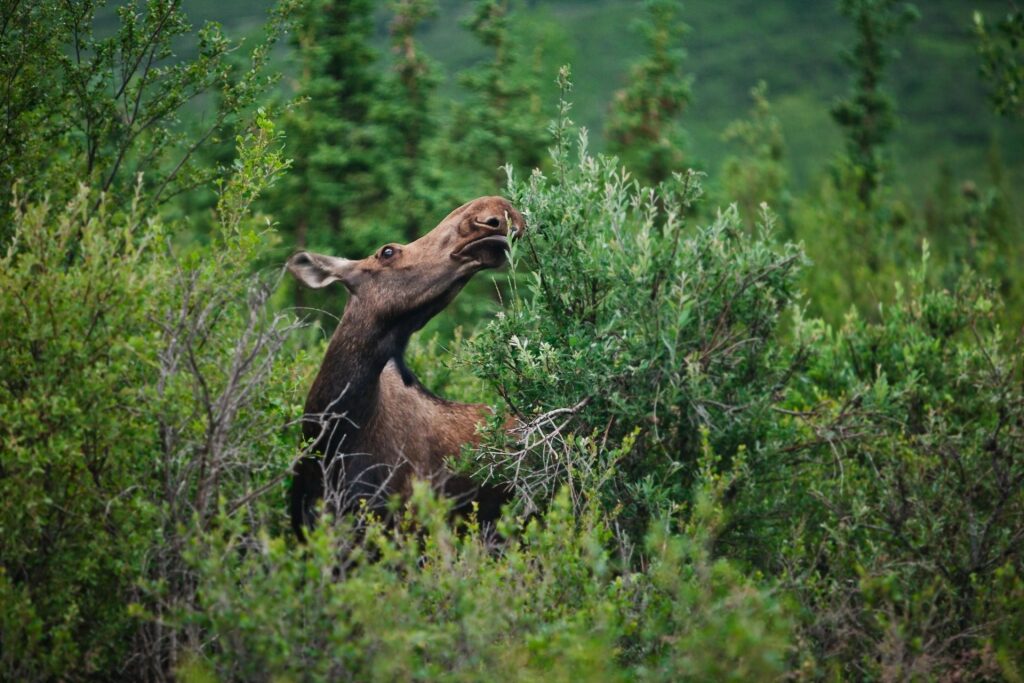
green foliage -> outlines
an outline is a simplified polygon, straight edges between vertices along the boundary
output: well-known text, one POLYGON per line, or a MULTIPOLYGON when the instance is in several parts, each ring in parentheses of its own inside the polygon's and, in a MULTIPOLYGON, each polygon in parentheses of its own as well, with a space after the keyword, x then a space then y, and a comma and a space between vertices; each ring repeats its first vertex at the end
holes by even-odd
POLYGON ((2 676, 16 681, 158 676, 194 635, 171 626, 176 613, 195 599, 195 581, 181 561, 186 540, 209 524, 218 503, 268 524, 281 515, 257 513, 251 503, 281 480, 295 449, 280 427, 297 417, 296 388, 305 378, 279 354, 294 324, 267 311, 269 288, 249 276, 250 263, 268 236, 265 224, 249 215, 253 199, 284 167, 273 126, 260 111, 252 129, 240 138, 234 175, 221 183, 215 221, 218 231, 209 247, 175 251, 159 221, 142 217, 147 189, 140 183, 130 204, 115 210, 111 199, 84 187, 61 209, 55 211, 47 200, 15 200, 12 233, 2 259, 0 319, 5 332, 0 343, 0 419, 4 448, 0 468, 0 530, 5 538, 0 555, 0 594, 4 601, 2 676))
POLYGON ((433 392, 450 400, 468 403, 484 403, 493 402, 498 399, 492 388, 473 374, 464 357, 467 340, 461 327, 456 327, 450 336, 436 333, 428 337, 422 333, 413 337, 406 353, 405 359, 411 371, 421 382, 433 392))
POLYGON ((488 49, 488 59, 460 74, 459 81, 469 94, 458 110, 452 123, 451 144, 454 152, 470 173, 477 175, 473 187, 497 187, 504 176, 502 169, 506 163, 525 171, 541 164, 547 140, 544 131, 548 115, 542 109, 538 94, 541 77, 530 63, 522 45, 516 41, 510 31, 514 12, 511 0, 478 0, 465 24, 474 37, 488 49), (492 181, 482 186, 480 178, 492 181))
MULTIPOLYGON (((277 12, 267 37, 252 49, 248 68, 237 70, 226 58, 236 48, 212 22, 199 31, 195 59, 174 60, 171 45, 191 31, 177 2, 122 5, 119 26, 101 39, 92 33, 97 3, 7 3, 3 5, 2 68, 10 97, 3 125, 2 190, 9 212, 2 221, 0 419, 4 447, 0 461, 0 592, 4 606, 0 678, 15 680, 73 680, 155 672, 175 656, 173 640, 135 617, 142 581, 151 581, 169 602, 190 601, 189 580, 178 573, 181 528, 200 499, 220 496, 222 468, 195 468, 198 441, 179 436, 216 417, 223 439, 202 441, 209 452, 233 443, 227 434, 248 399, 211 406, 216 383, 192 384, 192 392, 174 391, 177 376, 193 374, 225 345, 238 311, 222 304, 209 309, 201 296, 184 302, 185 282, 194 283, 201 252, 179 262, 155 213, 166 199, 223 174, 222 169, 197 164, 196 149, 230 128, 270 81, 260 75, 287 9, 277 12), (215 92, 220 102, 202 130, 181 126, 180 113, 188 102, 215 92), (163 327, 156 321, 175 319, 173 311, 206 318, 206 327, 163 327), (200 484, 193 488, 172 467, 173 457, 200 484)), ((266 150, 270 124, 260 116, 261 147, 248 135, 237 166, 238 180, 224 185, 218 213, 227 242, 256 243, 241 221, 256 189, 283 168, 283 160, 266 150)), ((223 297, 239 291, 223 281, 246 271, 253 250, 225 249, 216 258, 216 285, 223 297)), ((265 350, 242 343, 256 362, 265 350)))
MULTIPOLYGON (((631 573, 609 549, 611 531, 591 512, 578 518, 566 492, 557 495, 545 517, 505 524, 502 531, 510 540, 498 552, 485 546, 478 535, 454 533, 446 521, 447 505, 435 499, 426 486, 419 486, 397 530, 371 521, 359 543, 346 523, 315 532, 303 554, 266 535, 250 536, 230 520, 222 520, 231 534, 218 533, 194 545, 191 556, 204 580, 201 601, 192 617, 215 635, 197 655, 190 669, 227 679, 382 680, 642 680, 772 680, 784 671, 789 656, 791 619, 786 604, 769 590, 754 587, 728 561, 710 559, 708 527, 701 522, 679 533, 668 532, 669 522, 660 523, 648 538, 651 567, 647 573, 631 573)), ((701 489, 701 514, 720 519, 722 486, 711 481, 701 489)))
POLYGON ((157 287, 157 279, 142 266, 155 235, 136 211, 118 212, 84 187, 63 209, 53 209, 48 202, 14 204, 12 235, 0 264, 0 412, 3 455, 0 464, 0 535, 0 592, 4 606, 2 676, 9 680, 57 679, 76 671, 83 676, 108 669, 126 654, 131 625, 122 605, 109 599, 129 590, 137 567, 150 543, 153 514, 137 484, 148 476, 140 458, 156 446, 156 435, 146 429, 147 418, 138 411, 138 387, 146 383, 152 336, 147 318, 155 310, 146 304, 146 292, 157 287), (79 255, 69 264, 68 253, 79 255))
POLYGON ((990 288, 968 279, 952 292, 926 289, 923 266, 908 292, 900 291, 895 304, 884 309, 878 322, 867 322, 853 313, 838 331, 816 320, 797 319, 794 334, 800 343, 813 349, 806 372, 787 392, 788 417, 804 436, 778 453, 759 485, 756 477, 741 508, 754 520, 751 535, 775 549, 759 557, 783 568, 807 609, 807 631, 824 662, 826 654, 833 669, 863 679, 995 676, 1020 667, 1023 653, 1017 640, 1006 638, 1005 624, 1016 618, 1010 604, 1019 598, 1024 530, 1024 473, 1020 341, 1005 349, 999 327, 993 323, 997 303, 990 288))
MULTIPOLYGON (((651 1, 645 35, 649 51, 618 105, 615 131, 655 131, 621 148, 647 189, 612 159, 588 154, 585 133, 574 147, 564 69, 559 117, 544 135, 537 81, 558 31, 507 2, 478 2, 468 24, 490 55, 467 75, 468 101, 441 107, 439 74, 417 42, 437 6, 426 0, 393 3, 392 61, 376 61, 372 3, 320 1, 310 5, 298 32, 300 103, 279 128, 259 102, 271 80, 260 75, 287 8, 244 60, 214 23, 202 28, 189 58, 173 52, 191 32, 178 3, 126 3, 94 32, 98 3, 6 3, 0 10, 0 74, 7 85, 0 178, 7 206, 0 237, 0 678, 15 680, 408 680, 540 680, 1019 679, 1024 668, 1024 494, 1024 341, 1004 336, 1002 321, 1020 321, 1022 254, 1011 179, 994 153, 990 186, 971 181, 960 166, 943 173, 925 207, 888 179, 884 153, 895 118, 879 84, 907 15, 901 2, 850 0, 841 6, 857 28, 854 93, 836 111, 848 133, 849 153, 818 192, 791 195, 781 120, 758 85, 753 110, 724 133, 736 147, 712 196, 731 208, 694 218, 700 174, 675 172, 689 155, 678 121, 691 96, 679 49, 678 3, 651 1), (474 337, 457 331, 413 340, 408 361, 428 386, 455 400, 501 403, 483 449, 463 453, 453 465, 513 485, 519 501, 490 537, 471 519, 451 524, 450 505, 420 485, 391 521, 335 519, 298 548, 283 529, 285 478, 299 451, 300 402, 323 348, 303 348, 275 273, 253 271, 296 242, 363 251, 385 240, 411 238, 471 193, 492 192, 497 168, 542 165, 543 169, 511 176, 507 194, 527 215, 529 228, 514 244, 502 314, 474 337), (912 268, 925 238, 935 246, 935 265, 912 268), (258 199, 289 170, 295 180, 264 205, 258 199), (200 198, 167 205, 195 186, 200 198), (291 232, 281 241, 273 229, 275 217, 291 232)), ((1000 106, 1013 114, 1015 25, 992 32, 978 23, 983 57, 1000 106)), ((463 295, 455 306, 478 312, 494 302, 463 295)), ((742 59, 745 42, 733 39, 727 52, 742 59)))
POLYGON ((290 153, 297 160, 293 169, 270 201, 280 220, 292 230, 298 246, 328 244, 344 251, 364 250, 367 239, 357 236, 357 216, 382 198, 377 172, 379 131, 371 123, 371 115, 378 92, 375 49, 371 45, 373 3, 366 0, 315 0, 304 7, 297 18, 294 38, 300 69, 297 94, 301 101, 283 119, 290 153))
POLYGON ((1024 283, 1018 276, 1024 269, 1024 246, 1017 238, 1021 225, 1013 204, 1015 192, 1006 182, 999 159, 996 155, 992 160, 993 181, 990 187, 979 186, 971 181, 966 181, 957 186, 950 168, 940 169, 938 181, 924 212, 924 230, 938 258, 929 272, 934 283, 953 290, 965 269, 984 274, 992 283, 1005 305, 1000 316, 1001 323, 1010 330, 1022 322, 1021 315, 1024 311, 1024 283))
POLYGON ((699 463, 691 513, 680 534, 671 534, 662 526, 655 526, 646 541, 651 564, 647 572, 652 592, 645 607, 645 645, 661 652, 641 679, 672 681, 682 677, 687 680, 758 681, 774 680, 791 669, 794 652, 791 607, 766 587, 756 585, 734 564, 723 558, 715 559, 710 550, 728 520, 723 501, 745 467, 742 457, 734 460, 731 471, 721 472, 719 460, 705 443, 699 463))
POLYGON ((385 220, 401 231, 404 241, 413 241, 434 221, 438 220, 459 200, 449 196, 444 169, 435 162, 441 131, 436 90, 440 81, 437 65, 419 48, 415 40, 415 33, 422 23, 436 16, 437 10, 434 0, 398 0, 391 5, 395 16, 391 21, 390 34, 394 61, 387 77, 383 79, 374 117, 388 139, 382 144, 387 154, 378 167, 389 199, 385 220))
MULTIPOLYGON (((136 209, 147 216, 168 199, 213 180, 219 169, 197 163, 196 150, 206 142, 228 132, 269 84, 263 72, 272 46, 283 29, 290 6, 286 1, 275 12, 266 37, 249 52, 249 65, 242 69, 228 56, 239 47, 224 36, 219 25, 210 21, 196 33, 196 58, 187 61, 175 58, 174 43, 192 32, 178 1, 125 2, 118 9, 119 25, 112 35, 97 38, 93 33, 98 3, 91 0, 73 4, 49 2, 5 3, 1 9, 3 30, 0 35, 0 77, 5 83, 5 116, 0 126, 0 194, 9 198, 16 181, 28 197, 47 191, 56 203, 72 200, 81 182, 114 196, 119 204, 130 204, 138 176, 143 174, 150 188, 136 209), (213 93, 220 103, 199 129, 182 126, 181 111, 187 105, 213 93)), ((9 238, 6 219, 0 237, 9 238)))
POLYGON ((876 193, 874 207, 869 210, 861 203, 856 183, 842 181, 837 184, 830 180, 823 180, 817 194, 803 197, 794 201, 790 214, 792 235, 802 243, 813 266, 807 269, 803 285, 808 293, 810 312, 832 323, 839 323, 850 307, 855 307, 866 316, 874 316, 879 303, 890 300, 894 282, 903 279, 917 235, 907 225, 911 219, 906 206, 888 194, 876 193))
POLYGON ((649 52, 632 66, 628 86, 615 94, 607 126, 607 133, 610 149, 621 157, 626 166, 644 182, 656 185, 671 178, 672 174, 685 169, 686 134, 678 121, 691 99, 691 78, 686 75, 683 66, 685 52, 679 45, 687 29, 680 19, 680 2, 676 0, 648 0, 645 4, 647 17, 638 24, 649 52))
POLYGON ((926 275, 931 286, 953 288, 967 268, 991 278, 1005 304, 999 320, 1009 327, 1020 325, 1022 292, 1018 275, 1024 254, 1016 237, 1020 224, 1014 206, 1014 190, 1007 184, 997 157, 993 161, 993 182, 987 186, 967 180, 957 184, 952 168, 939 169, 939 179, 921 211, 915 207, 913 198, 886 188, 876 191, 873 207, 867 208, 860 202, 855 182, 823 180, 817 193, 794 197, 788 205, 788 234, 801 241, 814 267, 804 270, 803 286, 808 292, 808 312, 838 326, 852 305, 869 320, 878 317, 879 305, 888 305, 893 299, 896 284, 905 281, 925 240, 932 246, 933 264, 926 275))
POLYGON ((844 129, 847 140, 847 157, 856 179, 859 199, 867 206, 871 206, 874 192, 883 181, 887 165, 882 151, 896 123, 891 98, 881 90, 887 64, 896 54, 887 44, 888 40, 904 31, 907 26, 917 18, 917 10, 913 5, 902 0, 841 0, 840 11, 853 23, 857 36, 854 47, 843 55, 843 59, 853 72, 853 86, 850 94, 836 103, 832 111, 833 119, 844 129))
POLYGON ((569 459, 551 458, 552 436, 564 435, 567 423, 580 438, 593 434, 600 444, 618 444, 638 430, 640 435, 615 463, 601 495, 643 531, 648 513, 687 499, 700 446, 699 428, 711 428, 714 448, 728 454, 755 442, 756 430, 786 369, 779 347, 772 343, 781 311, 796 297, 795 278, 803 256, 793 245, 778 247, 770 241, 772 218, 766 212, 755 236, 742 229, 735 208, 719 213, 710 225, 687 227, 685 212, 699 192, 697 175, 678 176, 656 190, 637 186, 612 158, 589 156, 583 135, 573 161, 564 122, 559 126, 552 178, 536 172, 526 181, 511 185, 508 192, 529 218, 530 228, 513 250, 513 265, 528 270, 525 283, 512 278, 505 310, 472 342, 471 366, 496 388, 514 413, 530 425, 524 452, 483 454, 473 464, 500 478, 517 479, 517 471, 530 476, 516 483, 530 500, 556 491, 572 470, 569 459))
MULTIPOLYGON (((858 678, 992 676, 1020 669, 1020 646, 1006 635, 1020 583, 1023 488, 1019 345, 1008 350, 997 325, 999 304, 991 289, 967 279, 951 293, 933 288, 926 268, 917 270, 905 295, 895 258, 861 262, 867 287, 885 273, 896 283, 895 304, 879 306, 877 323, 851 313, 840 332, 800 314, 786 336, 780 335, 778 312, 792 303, 799 252, 739 229, 735 212, 721 213, 711 227, 682 230, 678 217, 691 189, 685 177, 651 192, 626 181, 614 160, 589 158, 584 143, 577 162, 569 163, 565 121, 557 125, 552 177, 538 173, 509 190, 529 216, 531 228, 513 250, 513 262, 530 270, 525 281, 513 279, 506 311, 472 342, 471 362, 522 420, 515 443, 494 446, 468 459, 481 475, 514 481, 521 498, 542 509, 556 487, 567 486, 578 510, 597 503, 627 538, 636 521, 690 502, 698 529, 699 481, 726 471, 736 472, 722 490, 728 519, 714 543, 716 550, 769 574, 784 576, 804 606, 799 667, 810 675, 850 675, 858 678), (727 455, 706 465, 708 452, 727 455)), ((837 212, 834 219, 802 219, 837 226, 833 238, 866 239, 879 215, 898 222, 900 205, 891 198, 866 215, 853 185, 828 186, 822 209, 837 212)), ((857 249, 831 240, 818 251, 842 258, 857 249)), ((885 243, 872 245, 867 257, 887 258, 885 243)))
POLYGON ((725 159, 721 172, 722 192, 726 201, 721 203, 736 202, 741 216, 749 227, 753 225, 753 218, 757 216, 763 204, 767 204, 774 212, 787 216, 790 197, 788 190, 788 173, 784 162, 785 144, 780 122, 774 112, 768 97, 767 82, 761 81, 751 91, 753 106, 747 118, 732 122, 724 131, 723 138, 728 141, 737 143, 741 151, 725 159))
POLYGON ((996 111, 1006 116, 1020 118, 1024 117, 1024 12, 1018 10, 1009 13, 996 24, 994 33, 987 28, 983 16, 979 11, 974 13, 974 28, 979 41, 978 49, 982 58, 981 73, 992 89, 991 98, 996 111))
MULTIPOLYGON (((762 79, 769 83, 776 111, 787 137, 787 163, 795 191, 816 187, 818 175, 841 148, 842 137, 822 102, 830 102, 844 90, 843 66, 835 46, 852 44, 852 27, 837 11, 838 2, 728 0, 723 3, 685 3, 682 18, 695 29, 686 39, 689 69, 700 80, 684 119, 690 146, 685 152, 708 170, 716 169, 734 149, 719 137, 726 123, 745 116, 750 86, 762 79)), ((901 182, 920 195, 929 189, 939 164, 955 162, 959 176, 979 181, 985 172, 988 146, 998 144, 1018 181, 1024 153, 1024 128, 993 116, 982 79, 978 77, 978 43, 969 31, 971 10, 978 9, 993 26, 1008 10, 1008 0, 933 0, 918 5, 922 15, 900 42, 901 57, 887 71, 886 88, 897 101, 903 123, 891 135, 893 162, 901 182), (955 84, 957 97, 950 97, 949 83, 955 84)), ((560 64, 572 63, 577 82, 574 97, 577 121, 589 129, 595 150, 604 150, 607 115, 614 93, 629 83, 629 63, 645 51, 642 35, 629 29, 643 7, 632 0, 520 0, 509 28, 517 44, 529 54, 532 69, 542 48, 541 89, 532 93, 547 110, 555 101, 547 87, 560 64)), ((439 14, 419 27, 416 38, 421 50, 436 60, 444 77, 440 87, 442 119, 466 98, 457 74, 488 57, 489 48, 470 38, 461 21, 472 11, 472 3, 438 0, 439 14)), ((217 18, 229 35, 247 32, 263 20, 268 0, 232 4, 208 0, 189 0, 190 16, 217 18)), ((388 51, 388 12, 381 8, 377 14, 374 44, 380 53, 388 51)), ((274 51, 287 78, 298 71, 287 64, 289 50, 274 51)), ((441 159, 450 167, 453 150, 441 159)), ((389 67, 382 59, 381 74, 389 67)))
POLYGON ((207 532, 223 514, 244 516, 253 524, 279 530, 283 522, 283 480, 297 451, 293 435, 285 428, 301 418, 301 387, 307 383, 312 364, 306 353, 282 353, 297 325, 292 317, 272 312, 268 296, 277 282, 250 274, 250 264, 274 236, 263 217, 251 215, 252 202, 286 167, 275 126, 260 113, 249 132, 239 137, 235 173, 221 184, 214 222, 216 232, 210 245, 170 255, 156 264, 164 287, 150 296, 159 308, 153 329, 155 358, 148 381, 135 389, 147 404, 148 432, 159 436, 159 447, 149 454, 147 465, 160 477, 143 491, 157 512, 154 534, 164 542, 149 547, 138 577, 132 613, 140 618, 136 667, 153 670, 172 665, 202 636, 179 619, 196 599, 197 581, 182 557, 195 535, 207 532), (276 492, 271 506, 255 505, 261 496, 276 492))
POLYGON ((542 523, 534 520, 523 532, 523 538, 499 555, 490 554, 475 535, 456 535, 446 523, 446 506, 421 485, 398 533, 372 523, 365 531, 365 543, 353 544, 352 531, 341 525, 314 533, 304 553, 298 553, 278 539, 218 535, 194 550, 203 581, 202 602, 195 616, 219 636, 202 655, 220 676, 250 680, 299 677, 309 680, 384 680, 407 679, 479 680, 481 676, 504 678, 540 677, 546 672, 590 671, 593 675, 613 668, 615 647, 614 630, 628 595, 628 584, 614 577, 600 529, 578 529, 569 506, 561 505, 542 523))

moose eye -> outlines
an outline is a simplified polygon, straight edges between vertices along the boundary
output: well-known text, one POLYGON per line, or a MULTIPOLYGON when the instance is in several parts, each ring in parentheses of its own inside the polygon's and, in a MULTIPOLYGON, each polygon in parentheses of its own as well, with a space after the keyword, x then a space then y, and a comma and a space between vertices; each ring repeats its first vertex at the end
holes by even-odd
POLYGON ((395 249, 389 246, 385 247, 381 250, 380 257, 383 259, 390 259, 395 253, 395 249))

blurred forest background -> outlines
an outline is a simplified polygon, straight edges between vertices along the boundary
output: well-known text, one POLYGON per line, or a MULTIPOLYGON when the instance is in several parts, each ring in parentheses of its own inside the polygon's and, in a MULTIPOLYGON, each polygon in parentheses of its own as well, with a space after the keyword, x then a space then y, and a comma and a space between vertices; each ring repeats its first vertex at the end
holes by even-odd
MULTIPOLYGON (((716 169, 733 149, 721 136, 728 123, 744 116, 750 106, 749 89, 762 79, 769 83, 774 109, 786 141, 787 165, 796 187, 807 188, 841 147, 843 138, 828 113, 833 100, 846 92, 849 75, 840 54, 854 39, 854 30, 832 3, 783 0, 769 3, 739 0, 721 4, 693 3, 685 7, 680 18, 690 29, 677 44, 688 52, 684 73, 694 79, 693 96, 684 120, 695 168, 716 169)), ((987 178, 994 154, 1009 171, 1020 174, 1024 144, 1019 127, 1005 122, 986 104, 984 83, 980 78, 971 14, 975 9, 995 18, 1006 13, 1007 3, 997 0, 970 3, 937 0, 920 7, 921 19, 892 46, 900 54, 886 74, 885 87, 896 99, 902 123, 891 137, 899 177, 918 194, 933 189, 944 166, 961 179, 987 178)), ((636 26, 644 3, 625 0, 525 1, 511 17, 514 39, 541 77, 537 96, 551 112, 558 94, 549 84, 560 65, 572 64, 574 76, 574 121, 590 130, 595 150, 604 150, 605 121, 614 93, 627 83, 630 63, 645 51, 643 36, 636 26)), ((472 13, 471 3, 443 0, 415 31, 423 50, 440 65, 440 95, 458 100, 468 96, 457 75, 488 57, 487 47, 471 36, 463 21, 472 13)), ((259 30, 271 2, 252 2, 228 8, 221 3, 195 0, 184 5, 193 21, 217 20, 236 36, 259 30)), ((378 69, 386 69, 389 14, 381 7, 375 14, 370 40, 379 53, 378 69)), ((294 77, 298 72, 293 54, 281 48, 274 65, 294 77)))
MULTIPOLYGON (((1012 189, 1024 185, 1024 132, 1018 122, 996 112, 982 70, 974 12, 1000 18, 1006 9, 1003 0, 966 4, 941 0, 915 10, 903 27, 878 28, 877 55, 850 59, 859 41, 856 4, 844 13, 830 3, 754 2, 661 9, 665 44, 646 32, 644 2, 523 2, 483 9, 467 2, 410 3, 401 24, 390 7, 373 2, 299 20, 295 34, 268 55, 268 71, 283 76, 274 89, 278 106, 297 97, 310 99, 285 118, 285 150, 299 164, 267 207, 285 235, 297 234, 270 253, 283 259, 294 246, 308 246, 356 258, 390 240, 404 241, 421 234, 466 197, 501 192, 505 174, 491 170, 509 161, 522 172, 546 161, 545 128, 559 97, 552 77, 564 63, 573 68, 573 121, 590 132, 590 149, 618 154, 642 181, 660 180, 666 173, 644 171, 659 161, 630 159, 624 151, 630 133, 610 130, 622 95, 639 67, 650 84, 639 105, 658 108, 646 145, 661 135, 675 150, 670 164, 703 172, 711 199, 704 211, 738 201, 749 221, 759 201, 768 201, 788 226, 821 219, 812 209, 823 185, 834 178, 858 123, 841 124, 836 106, 875 95, 853 83, 859 78, 876 79, 877 109, 864 115, 879 119, 869 146, 883 164, 888 220, 910 225, 868 247, 891 262, 870 264, 885 282, 903 265, 899 255, 916 254, 923 239, 943 241, 951 220, 963 224, 972 211, 1004 211, 1011 226, 1020 227, 1024 208, 1012 189), (749 154, 760 154, 772 168, 740 170, 749 154), (742 184, 774 184, 752 190, 760 197, 738 196, 742 184), (399 140, 387 129, 410 124, 399 140), (292 201, 296 190, 307 192, 305 203, 292 201), (384 203, 403 204, 401 212, 380 208, 384 203), (344 228, 340 214, 356 214, 344 228), (415 163, 396 158, 417 155, 415 163)), ((217 21, 230 36, 258 38, 270 1, 229 8, 200 0, 181 5, 193 22, 217 21)), ((840 320, 849 302, 870 310, 886 293, 873 282, 823 282, 825 275, 807 285, 825 290, 811 301, 812 310, 832 321, 840 320)), ((448 338, 457 325, 472 328, 494 287, 477 283, 453 315, 431 326, 448 338)), ((813 230, 796 227, 786 237, 815 239, 810 256, 845 281, 854 277, 848 259, 813 230)), ((976 260, 962 233, 938 250, 944 258, 976 260)), ((340 313, 340 301, 298 294, 296 303, 340 313)), ((109 5, 96 16, 100 33, 116 26, 115 8, 109 5)), ((201 121, 209 102, 199 97, 182 112, 201 121)), ((190 217, 213 201, 197 193, 198 203, 183 203, 182 214, 190 217)), ((203 149, 218 162, 231 156, 231 144, 203 149)), ((195 47, 182 38, 175 46, 183 57, 194 56, 195 47)), ((1012 271, 1013 254, 1002 254, 999 269, 1012 271)), ((1015 285, 1004 279, 1001 291, 1016 298, 1015 285)), ((1009 226, 998 242, 1014 239, 1009 226)), ((841 232, 865 232, 862 225, 841 232)))
POLYGON ((825 2, 294 0, 271 2, 0 0, 0 458, 0 680, 1021 680, 1024 675, 1024 177, 1024 12, 1011 0, 840 0, 825 2), (290 469, 308 446, 299 442, 303 402, 345 301, 343 291, 296 289, 281 266, 299 248, 359 259, 386 243, 415 240, 467 199, 502 193, 525 213, 530 228, 512 246, 508 270, 483 273, 411 343, 407 360, 427 387, 452 400, 488 403, 520 425, 514 434, 489 424, 480 447, 451 455, 453 469, 515 490, 496 544, 448 522, 448 503, 423 486, 387 522, 371 517, 323 523, 303 546, 290 535, 285 511, 290 469))

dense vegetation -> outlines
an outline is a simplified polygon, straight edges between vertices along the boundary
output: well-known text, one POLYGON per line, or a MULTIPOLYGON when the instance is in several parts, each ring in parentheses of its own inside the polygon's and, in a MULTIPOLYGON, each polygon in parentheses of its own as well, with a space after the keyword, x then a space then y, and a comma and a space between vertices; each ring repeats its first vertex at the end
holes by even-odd
MULTIPOLYGON (((692 121, 703 81, 691 78, 692 9, 673 0, 601 7, 639 19, 633 54, 615 68, 634 76, 607 102, 606 155, 592 153, 588 132, 573 125, 571 70, 549 71, 559 22, 508 0, 474 1, 454 48, 482 56, 460 75, 454 98, 432 53, 440 9, 431 0, 393 0, 385 11, 364 0, 311 0, 278 4, 259 37, 239 44, 214 22, 193 29, 177 1, 0 3, 0 79, 4 84, 0 189, 0 673, 3 680, 778 680, 1019 680, 1024 673, 1024 240, 1011 178, 1020 176, 1019 149, 992 155, 987 177, 933 167, 936 189, 901 181, 900 104, 889 89, 905 42, 926 34, 932 9, 893 0, 844 0, 828 10, 846 37, 836 101, 814 114, 841 144, 810 177, 787 153, 787 126, 772 100, 773 70, 750 89, 749 111, 714 130, 731 151, 714 164, 698 153, 711 123, 692 121), (289 467, 301 455, 300 408, 340 301, 301 295, 280 279, 281 256, 301 245, 350 256, 418 235, 472 195, 506 193, 530 222, 505 272, 470 289, 410 349, 410 362, 426 385, 449 398, 489 402, 520 425, 510 433, 492 424, 481 447, 452 455, 452 465, 483 480, 509 482, 516 493, 494 540, 448 523, 447 503, 423 485, 392 521, 337 519, 297 545, 284 520, 289 467)), ((1024 15, 986 5, 958 16, 976 76, 955 106, 1002 117, 1001 134, 1020 137, 1024 15)), ((978 160, 985 152, 942 138, 935 145, 978 160)), ((986 146, 991 131, 979 119, 971 137, 986 146)), ((920 77, 927 93, 944 79, 932 72, 920 77)), ((777 69, 784 90, 803 75, 777 69)))
MULTIPOLYGON (((747 92, 761 79, 769 82, 778 120, 786 138, 786 156, 793 183, 802 190, 816 183, 821 170, 844 145, 839 130, 830 119, 830 107, 847 92, 850 73, 841 52, 854 41, 853 27, 835 2, 732 0, 728 3, 686 2, 677 17, 688 28, 674 48, 683 48, 685 73, 693 80, 684 126, 688 151, 687 165, 714 171, 735 148, 720 135, 727 122, 741 117, 748 106, 747 92)), ((921 199, 935 187, 941 166, 948 166, 958 180, 989 178, 990 154, 997 148, 1010 172, 1019 172, 1024 148, 1024 135, 1018 126, 1002 121, 985 97, 991 91, 978 74, 980 63, 972 11, 979 11, 985 31, 996 40, 992 56, 1001 55, 1009 6, 1008 0, 934 0, 917 4, 919 16, 894 44, 900 56, 889 63, 884 88, 894 98, 899 122, 891 136, 899 178, 921 199)), ((560 64, 572 63, 574 76, 574 120, 591 131, 594 150, 607 151, 609 103, 630 81, 630 72, 645 49, 645 34, 634 25, 643 17, 643 0, 520 0, 509 20, 520 42, 529 45, 529 64, 538 64, 543 88, 535 94, 549 111, 556 105, 557 93, 547 87, 560 64)), ((488 47, 468 37, 464 23, 474 6, 462 0, 439 0, 415 32, 418 40, 437 66, 438 87, 443 96, 458 101, 467 96, 460 73, 487 58, 488 47)), ((193 20, 215 19, 236 34, 252 31, 261 23, 271 0, 254 0, 229 7, 215 0, 190 0, 185 4, 193 20)), ((378 2, 371 42, 383 57, 389 49, 390 13, 378 2)), ((290 76, 298 72, 298 62, 289 51, 275 52, 275 65, 290 76)), ((1009 73, 1019 61, 997 58, 992 68, 1009 73)))

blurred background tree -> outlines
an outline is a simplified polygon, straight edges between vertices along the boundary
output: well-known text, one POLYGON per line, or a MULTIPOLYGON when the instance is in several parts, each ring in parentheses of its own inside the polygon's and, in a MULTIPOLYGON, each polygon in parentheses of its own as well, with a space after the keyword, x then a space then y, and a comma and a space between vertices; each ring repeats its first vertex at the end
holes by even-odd
POLYGON ((647 54, 632 65, 628 85, 615 93, 607 126, 609 147, 644 183, 657 184, 669 178, 673 172, 695 164, 686 154, 688 146, 685 131, 679 122, 690 101, 692 76, 685 73, 683 65, 686 54, 680 44, 688 29, 681 19, 682 4, 677 0, 650 0, 644 4, 645 17, 637 23, 646 45, 647 54))
POLYGON ((788 210, 791 199, 785 153, 785 141, 781 123, 775 113, 768 96, 768 86, 764 80, 750 90, 752 105, 747 117, 731 122, 725 129, 722 135, 725 140, 733 143, 737 151, 723 160, 720 179, 722 203, 733 202, 738 204, 742 220, 749 226, 753 225, 759 214, 761 204, 765 203, 782 218, 780 230, 789 231, 788 210))
POLYGON ((513 0, 476 0, 471 13, 465 20, 465 26, 476 41, 485 48, 487 56, 458 75, 458 80, 466 94, 464 101, 457 105, 451 126, 450 141, 452 153, 470 175, 469 187, 497 189, 505 183, 504 164, 508 163, 525 172, 542 163, 546 146, 546 127, 549 115, 542 106, 543 78, 529 59, 530 46, 520 43, 511 32, 516 4, 513 0))
POLYGON ((979 42, 979 51, 982 58, 981 73, 991 89, 991 98, 997 111, 1005 116, 1020 118, 1024 117, 1024 11, 1015 9, 998 21, 993 29, 989 28, 980 12, 975 12, 974 17, 975 29, 979 42))
POLYGON ((377 172, 380 159, 379 133, 370 115, 380 91, 376 70, 377 51, 371 44, 373 33, 373 3, 366 0, 314 0, 303 7, 297 20, 293 40, 299 67, 296 89, 300 101, 285 119, 285 130, 291 152, 297 160, 296 166, 270 200, 281 221, 294 231, 297 246, 318 245, 351 250, 360 245, 356 235, 359 216, 384 197, 377 172))
POLYGON ((836 102, 831 115, 843 130, 846 137, 847 158, 856 180, 858 198, 867 206, 871 206, 874 192, 882 182, 886 165, 884 148, 896 123, 892 99, 882 89, 887 63, 898 54, 887 42, 893 37, 900 35, 918 15, 914 6, 901 0, 841 0, 840 11, 855 26, 856 40, 853 48, 843 53, 844 60, 853 73, 852 93, 836 102))

